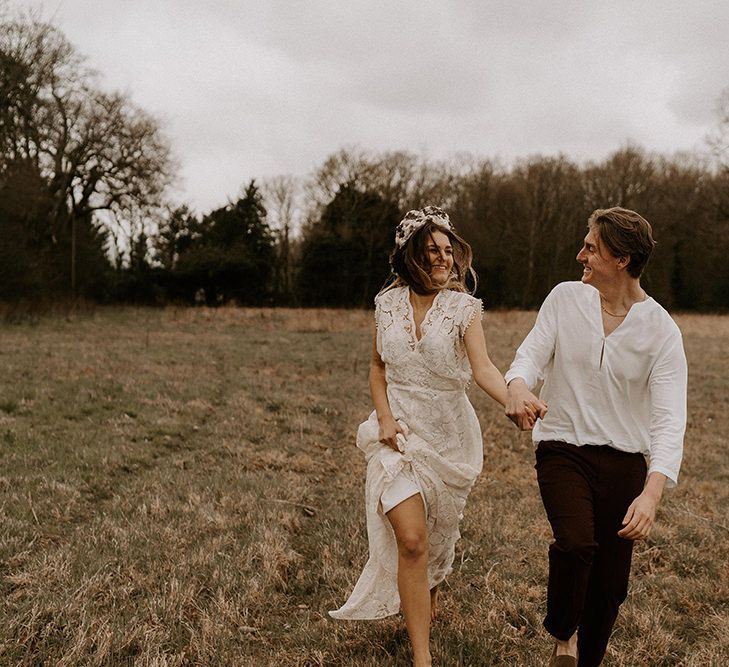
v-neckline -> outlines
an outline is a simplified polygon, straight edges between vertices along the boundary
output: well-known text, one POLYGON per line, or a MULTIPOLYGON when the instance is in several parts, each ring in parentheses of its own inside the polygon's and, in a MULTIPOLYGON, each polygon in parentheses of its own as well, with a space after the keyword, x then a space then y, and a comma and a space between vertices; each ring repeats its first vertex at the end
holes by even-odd
POLYGON ((411 292, 410 287, 405 287, 405 295, 408 307, 408 313, 409 323, 412 328, 412 337, 414 341, 414 346, 417 346, 421 342, 425 335, 425 331, 423 329, 423 325, 427 322, 432 311, 440 295, 443 290, 439 290, 436 294, 430 306, 424 315, 420 327, 421 335, 418 339, 417 332, 418 327, 416 325, 414 317, 414 309, 410 297, 411 292))
POLYGON ((634 307, 640 304, 647 302, 650 297, 644 290, 645 298, 641 301, 637 301, 631 305, 622 321, 608 333, 605 332, 605 327, 603 315, 603 311, 601 298, 599 290, 596 289, 597 297, 597 309, 599 325, 599 329, 604 340, 612 336, 622 327, 630 317, 634 307))
POLYGON ((630 314, 630 310, 629 309, 622 321, 608 333, 606 334, 603 313, 601 295, 599 290, 595 290, 597 295, 597 308, 599 328, 603 340, 605 340, 614 334, 626 321, 630 314))

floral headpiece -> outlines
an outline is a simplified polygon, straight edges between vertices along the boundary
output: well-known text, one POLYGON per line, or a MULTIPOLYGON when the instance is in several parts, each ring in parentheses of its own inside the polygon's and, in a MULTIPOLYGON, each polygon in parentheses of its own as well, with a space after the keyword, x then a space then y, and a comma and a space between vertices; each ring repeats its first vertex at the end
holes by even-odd
POLYGON ((403 248, 412 234, 429 222, 433 223, 444 231, 454 231, 453 227, 450 222, 448 214, 438 207, 434 206, 428 206, 419 210, 409 210, 398 225, 395 234, 395 243, 398 248, 403 248))

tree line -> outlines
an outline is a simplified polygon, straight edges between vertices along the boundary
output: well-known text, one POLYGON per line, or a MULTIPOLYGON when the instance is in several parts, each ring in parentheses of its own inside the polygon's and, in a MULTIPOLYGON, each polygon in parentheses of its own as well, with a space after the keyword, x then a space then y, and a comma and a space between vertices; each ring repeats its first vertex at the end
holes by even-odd
POLYGON ((83 298, 104 302, 177 303, 351 307, 367 307, 389 276, 388 255, 392 247, 395 227, 407 210, 435 203, 448 211, 459 234, 472 244, 479 281, 478 293, 490 307, 536 307, 555 283, 580 275, 575 259, 592 209, 616 205, 636 209, 652 223, 658 245, 644 276, 645 289, 668 308, 709 311, 729 309, 729 165, 720 160, 729 145, 729 96, 725 95, 711 145, 718 160, 698 153, 668 156, 648 153, 637 146, 623 146, 604 160, 579 164, 564 156, 531 156, 508 165, 468 154, 437 162, 406 152, 373 153, 351 148, 334 153, 308 178, 281 177, 246 182, 236 198, 202 215, 170 199, 169 188, 178 173, 172 147, 159 122, 123 94, 104 92, 99 78, 56 27, 30 17, 0 15, 0 296, 1 300, 83 298))

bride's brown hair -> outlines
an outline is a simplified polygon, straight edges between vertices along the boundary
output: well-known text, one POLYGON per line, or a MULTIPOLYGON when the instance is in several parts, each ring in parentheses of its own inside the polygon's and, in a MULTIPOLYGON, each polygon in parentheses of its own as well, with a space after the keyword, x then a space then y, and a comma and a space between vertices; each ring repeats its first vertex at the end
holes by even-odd
POLYGON ((390 255, 390 263, 393 274, 382 291, 395 287, 407 285, 418 294, 431 294, 442 289, 447 289, 474 294, 477 284, 477 276, 472 267, 472 250, 469 244, 452 230, 447 230, 433 222, 427 222, 413 233, 402 247, 396 247, 390 255), (442 285, 434 284, 430 276, 431 267, 428 257, 428 243, 433 240, 433 232, 439 232, 448 236, 453 252, 453 267, 446 283, 442 285))

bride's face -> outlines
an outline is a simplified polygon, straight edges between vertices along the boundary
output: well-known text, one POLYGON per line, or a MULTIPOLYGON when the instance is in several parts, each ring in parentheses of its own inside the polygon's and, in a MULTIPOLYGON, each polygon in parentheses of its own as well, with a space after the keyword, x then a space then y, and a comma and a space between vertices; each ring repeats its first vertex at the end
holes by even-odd
POLYGON ((426 245, 426 255, 429 266, 429 275, 434 284, 444 284, 449 278, 453 265, 453 249, 451 245, 449 237, 444 233, 439 231, 433 231, 426 245))

